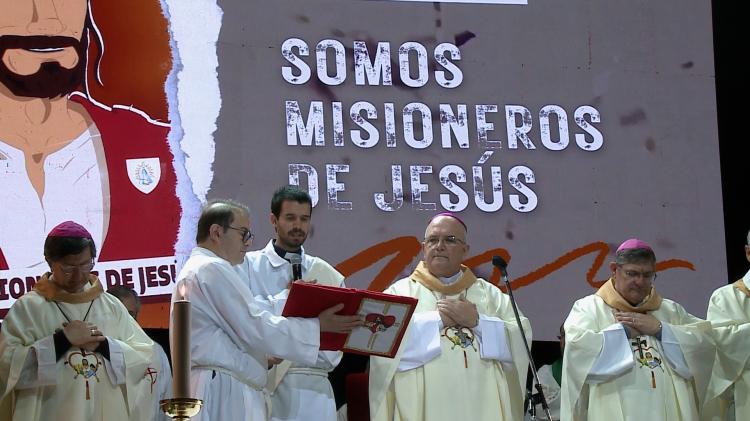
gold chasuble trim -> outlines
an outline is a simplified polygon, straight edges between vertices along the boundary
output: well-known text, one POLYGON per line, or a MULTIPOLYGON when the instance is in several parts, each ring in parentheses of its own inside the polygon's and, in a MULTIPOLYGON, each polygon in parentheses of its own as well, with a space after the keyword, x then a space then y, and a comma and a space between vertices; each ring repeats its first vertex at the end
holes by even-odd
POLYGON ((749 297, 750 297, 750 292, 744 282, 742 278, 733 284, 735 288, 739 290, 745 294, 749 297))
POLYGON ((654 290, 656 289, 652 286, 649 294, 642 304, 636 307, 627 302, 615 289, 613 279, 611 278, 595 293, 604 300, 607 305, 621 311, 644 313, 656 310, 660 308, 663 298, 654 290))
POLYGON ((60 288, 50 280, 51 274, 47 271, 34 286, 34 291, 49 301, 53 301, 74 304, 78 304, 90 302, 98 297, 104 292, 100 281, 94 274, 89 274, 89 283, 92 287, 79 293, 70 293, 60 288))
POLYGON ((476 282, 477 278, 467 266, 461 265, 460 271, 463 273, 456 282, 448 285, 443 284, 440 280, 429 272, 422 260, 418 265, 409 278, 417 281, 427 288, 433 291, 439 292, 445 295, 455 295, 460 293, 467 289, 476 282))

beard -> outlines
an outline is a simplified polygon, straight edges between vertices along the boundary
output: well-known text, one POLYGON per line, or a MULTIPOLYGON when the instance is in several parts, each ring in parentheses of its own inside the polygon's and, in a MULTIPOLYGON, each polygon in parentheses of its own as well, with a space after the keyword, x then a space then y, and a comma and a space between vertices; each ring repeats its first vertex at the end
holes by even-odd
POLYGON ((86 34, 80 41, 72 37, 58 36, 32 36, 4 35, 0 38, 0 84, 4 85, 12 94, 19 97, 40 98, 55 98, 69 94, 81 87, 84 80, 86 67, 86 55, 88 44, 86 34), (30 50, 35 49, 64 48, 73 46, 78 56, 78 61, 74 67, 70 69, 65 68, 55 61, 41 63, 38 71, 29 75, 20 75, 9 69, 1 59, 7 50, 14 49, 30 50))
POLYGON ((307 233, 301 230, 297 229, 293 229, 286 233, 286 235, 279 235, 278 240, 284 245, 289 248, 293 249, 297 249, 303 245, 307 237, 307 233))

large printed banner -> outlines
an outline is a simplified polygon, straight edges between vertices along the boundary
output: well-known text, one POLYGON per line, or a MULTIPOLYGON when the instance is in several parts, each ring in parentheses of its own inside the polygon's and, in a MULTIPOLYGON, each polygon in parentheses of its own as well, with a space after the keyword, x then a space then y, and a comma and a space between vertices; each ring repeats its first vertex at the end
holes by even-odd
MULTIPOLYGON (((126 99, 135 107, 112 107, 121 97, 111 97, 109 115, 129 113, 165 132, 140 134, 150 149, 161 143, 165 153, 128 152, 139 144, 126 128, 88 127, 92 153, 80 166, 89 185, 74 188, 81 174, 47 175, 45 187, 60 180, 54 191, 70 202, 50 202, 55 207, 81 213, 104 242, 100 275, 109 284, 127 282, 145 297, 169 293, 176 272, 191 246, 201 201, 214 197, 231 197, 250 204, 257 249, 274 236, 268 220, 271 192, 285 183, 298 184, 312 194, 314 231, 305 245, 307 251, 337 265, 350 286, 380 290, 409 273, 420 259, 420 244, 428 218, 441 211, 457 212, 467 224, 470 256, 466 264, 495 284, 500 280, 490 263, 493 254, 505 257, 521 310, 532 319, 536 339, 552 339, 575 299, 590 293, 610 276, 607 266, 618 243, 633 236, 653 243, 659 263, 658 290, 702 316, 711 291, 726 281, 711 28, 710 4, 701 0, 649 2, 584 1, 552 2, 529 1, 241 0, 189 2, 166 0, 162 10, 146 0, 156 23, 138 30, 159 32, 159 18, 171 39, 161 41, 171 56, 170 76, 152 77, 166 84, 167 125, 142 108, 138 99, 126 99), (114 140, 121 156, 107 157, 108 139, 119 135, 131 138, 114 140), (141 212, 142 198, 156 198, 159 207, 141 212), (155 245, 168 239, 177 247, 164 254, 155 245), (173 194, 157 193, 163 186, 173 194)), ((33 232, 21 222, 49 207, 32 174, 15 173, 13 184, 3 169, 3 195, 16 194, 13 208, 2 207, 0 247, 11 268, 0 272, 0 309, 8 307, 45 267, 39 259, 43 235, 56 219, 48 217, 33 232)), ((97 97, 91 88, 71 98, 86 108, 85 98, 97 97)), ((128 82, 122 77, 97 87, 101 92, 128 82)), ((104 22, 93 14, 105 46, 109 41, 104 22)), ((116 53, 105 48, 100 68, 116 53)), ((119 28, 113 37, 129 35, 133 29, 119 28)), ((6 152, 5 138, 0 131, 0 153, 6 152)))

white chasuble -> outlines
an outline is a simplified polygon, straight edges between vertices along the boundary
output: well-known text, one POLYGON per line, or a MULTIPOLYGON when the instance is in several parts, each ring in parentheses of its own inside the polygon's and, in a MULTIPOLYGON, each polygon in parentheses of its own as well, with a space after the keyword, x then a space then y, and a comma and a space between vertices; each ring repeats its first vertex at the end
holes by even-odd
POLYGON ((19 421, 66 421, 70 420, 95 421, 140 421, 153 419, 153 401, 156 396, 153 374, 161 369, 154 352, 154 344, 130 316, 122 304, 113 296, 103 293, 91 302, 76 304, 48 301, 33 290, 16 301, 3 322, 0 340, 0 373, 2 396, 0 407, 0 419, 19 421), (84 320, 95 324, 109 342, 110 358, 107 359, 97 352, 87 352, 73 346, 57 361, 52 334, 66 321, 66 317, 71 320, 84 320))
MULTIPOLYGON (((414 297, 419 300, 414 316, 395 359, 370 357, 370 410, 372 420, 385 420, 432 421, 469 419, 478 421, 523 420, 523 402, 528 361, 509 300, 498 288, 481 279, 477 279, 464 291, 456 295, 441 296, 413 279, 405 278, 388 288, 385 293, 414 297), (456 298, 460 296, 475 304, 480 316, 479 324, 474 327, 442 327, 436 308, 437 300, 444 298, 456 298)), ((527 318, 521 317, 528 338, 531 342, 531 331, 527 318)))
POLYGON ((708 323, 689 314, 678 303, 664 299, 658 309, 648 312, 662 323, 662 339, 645 335, 627 338, 623 326, 615 321, 612 308, 599 296, 591 295, 577 301, 565 322, 566 344, 563 361, 561 408, 561 420, 654 421, 697 421, 701 402, 707 386, 715 348, 708 323))
POLYGON ((707 318, 712 324, 717 343, 717 359, 714 364, 713 374, 706 399, 708 409, 702 418, 707 421, 729 420, 734 416, 735 421, 750 421, 750 293, 748 289, 750 278, 750 271, 742 279, 732 284, 717 289, 711 296, 708 307, 707 318))

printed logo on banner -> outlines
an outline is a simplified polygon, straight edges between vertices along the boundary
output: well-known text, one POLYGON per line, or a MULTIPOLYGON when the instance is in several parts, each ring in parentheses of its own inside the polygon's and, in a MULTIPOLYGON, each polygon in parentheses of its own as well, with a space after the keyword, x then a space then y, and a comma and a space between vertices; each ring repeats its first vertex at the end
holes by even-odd
POLYGON ((161 168, 159 158, 143 158, 141 159, 127 159, 126 161, 128 176, 131 183, 140 191, 146 194, 148 194, 154 190, 160 180, 161 172, 161 168))

